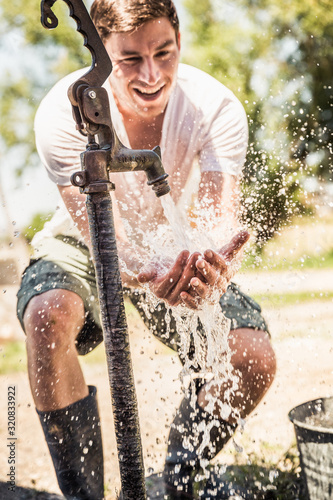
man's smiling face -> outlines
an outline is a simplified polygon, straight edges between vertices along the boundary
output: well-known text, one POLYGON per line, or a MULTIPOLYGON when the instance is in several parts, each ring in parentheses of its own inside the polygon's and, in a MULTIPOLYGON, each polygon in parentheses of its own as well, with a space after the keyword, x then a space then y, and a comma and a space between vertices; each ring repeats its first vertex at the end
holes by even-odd
POLYGON ((131 33, 111 33, 105 42, 105 46, 113 65, 113 70, 111 74, 111 86, 119 109, 125 118, 134 118, 150 119, 159 116, 165 109, 175 81, 179 59, 180 43, 170 22, 165 16, 147 22, 131 33))

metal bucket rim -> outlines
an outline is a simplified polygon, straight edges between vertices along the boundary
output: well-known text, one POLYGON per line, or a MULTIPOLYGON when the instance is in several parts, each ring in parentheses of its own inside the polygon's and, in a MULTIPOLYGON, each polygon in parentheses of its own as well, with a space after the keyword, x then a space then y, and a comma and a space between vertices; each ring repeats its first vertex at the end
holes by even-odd
POLYGON ((333 399, 332 395, 331 397, 327 397, 317 398, 318 399, 308 401, 297 406, 292 409, 288 414, 289 419, 294 425, 308 430, 312 430, 319 433, 332 434, 333 434, 333 428, 324 427, 322 426, 320 427, 303 422, 294 417, 293 414, 300 408, 311 404, 314 406, 317 402, 317 404, 321 403, 326 400, 333 400, 333 399))

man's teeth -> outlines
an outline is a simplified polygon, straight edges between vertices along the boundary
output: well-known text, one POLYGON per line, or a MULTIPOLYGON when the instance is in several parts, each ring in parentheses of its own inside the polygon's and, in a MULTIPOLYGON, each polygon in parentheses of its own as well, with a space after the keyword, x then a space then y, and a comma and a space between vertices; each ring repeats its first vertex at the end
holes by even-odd
POLYGON ((143 94, 152 95, 157 93, 162 89, 160 88, 154 91, 149 91, 147 90, 143 91, 139 89, 135 89, 141 94, 143 94))

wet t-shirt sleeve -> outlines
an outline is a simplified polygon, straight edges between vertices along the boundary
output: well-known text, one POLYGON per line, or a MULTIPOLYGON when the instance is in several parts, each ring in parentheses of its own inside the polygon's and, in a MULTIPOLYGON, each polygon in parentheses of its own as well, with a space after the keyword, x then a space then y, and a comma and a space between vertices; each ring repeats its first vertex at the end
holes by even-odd
POLYGON ((80 170, 80 153, 85 150, 86 144, 86 138, 77 131, 75 122, 73 118, 71 104, 67 96, 67 91, 70 84, 78 78, 82 72, 81 70, 66 77, 58 82, 50 91, 42 101, 36 113, 34 126, 37 151, 50 179, 57 184, 62 186, 71 185, 70 178, 72 173, 80 170))

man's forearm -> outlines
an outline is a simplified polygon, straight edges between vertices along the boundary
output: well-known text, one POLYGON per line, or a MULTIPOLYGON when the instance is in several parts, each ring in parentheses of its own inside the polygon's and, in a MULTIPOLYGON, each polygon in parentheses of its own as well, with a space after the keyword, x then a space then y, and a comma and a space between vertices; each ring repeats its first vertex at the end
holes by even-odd
MULTIPOLYGON (((141 286, 137 280, 137 276, 140 270, 143 266, 143 261, 144 257, 143 252, 135 252, 129 248, 129 243, 126 237, 125 231, 121 225, 120 216, 115 205, 114 208, 114 215, 117 240, 117 245, 120 267, 122 281, 124 285, 128 286, 137 287, 141 286)), ((80 233, 92 256, 92 245, 90 235, 88 217, 86 209, 86 195, 79 192, 78 188, 71 186, 58 186, 59 190, 67 209, 80 233)))
POLYGON ((239 186, 239 179, 234 176, 217 172, 203 172, 201 178, 198 194, 199 211, 203 212, 208 211, 213 218, 216 219, 216 224, 218 225, 222 223, 236 229, 239 228, 240 187, 239 186))
POLYGON ((85 243, 91 252, 91 242, 89 228, 88 218, 86 208, 86 195, 80 192, 78 188, 73 186, 58 186, 59 191, 61 196, 68 211, 75 225, 78 229, 85 243))

